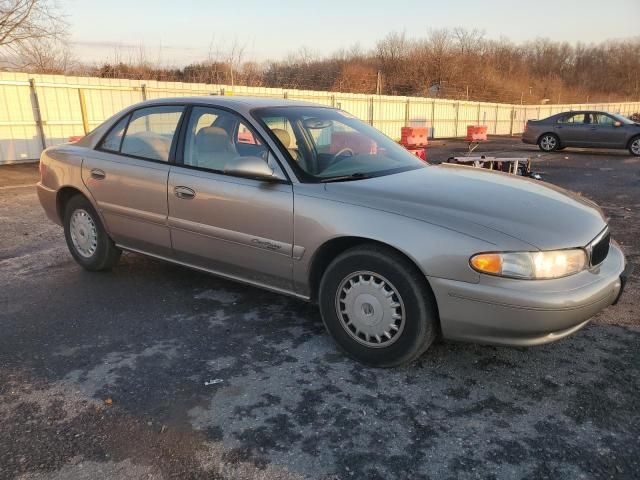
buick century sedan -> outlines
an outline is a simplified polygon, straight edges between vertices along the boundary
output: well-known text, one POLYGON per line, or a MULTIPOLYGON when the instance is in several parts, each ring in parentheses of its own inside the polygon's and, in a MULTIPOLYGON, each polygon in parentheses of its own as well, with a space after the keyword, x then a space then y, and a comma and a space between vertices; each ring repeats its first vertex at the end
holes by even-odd
POLYGON ((584 327, 591 317, 617 300, 624 284, 625 258, 612 238, 601 210, 589 200, 550 185, 497 172, 447 164, 430 166, 370 126, 343 111, 322 106, 283 100, 230 97, 157 99, 132 106, 108 120, 79 141, 50 148, 42 154, 37 192, 48 217, 62 225, 71 255, 83 268, 94 271, 112 269, 124 249, 317 303, 327 330, 346 353, 369 365, 388 367, 408 363, 426 351, 439 334, 446 339, 504 345, 527 346, 558 340, 584 327))

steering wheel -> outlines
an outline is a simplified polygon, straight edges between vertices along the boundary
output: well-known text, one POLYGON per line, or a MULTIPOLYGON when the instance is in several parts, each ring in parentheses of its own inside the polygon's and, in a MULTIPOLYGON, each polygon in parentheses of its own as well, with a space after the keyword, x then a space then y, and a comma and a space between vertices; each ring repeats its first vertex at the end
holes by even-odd
POLYGON ((348 147, 346 147, 341 149, 336 153, 335 153, 329 162, 325 170, 330 167, 338 161, 344 154, 349 153, 349 156, 353 157, 355 155, 353 150, 348 147))

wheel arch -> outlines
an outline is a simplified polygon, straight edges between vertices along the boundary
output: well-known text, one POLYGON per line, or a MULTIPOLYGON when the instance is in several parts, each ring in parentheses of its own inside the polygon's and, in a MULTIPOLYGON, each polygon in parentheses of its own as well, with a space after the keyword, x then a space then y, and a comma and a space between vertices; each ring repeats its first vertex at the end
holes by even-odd
POLYGON ((627 142, 626 146, 625 147, 626 149, 630 149, 632 142, 637 139, 640 138, 640 133, 637 134, 633 135, 632 135, 627 142))
POLYGON ((334 238, 328 240, 319 247, 314 254, 311 261, 309 270, 308 281, 310 295, 310 299, 314 304, 318 299, 320 282, 324 273, 331 262, 339 255, 348 249, 367 244, 374 244, 391 250, 403 257, 419 272, 432 296, 434 302, 434 306, 439 319, 437 300, 424 271, 415 260, 409 255, 396 247, 384 242, 366 237, 354 236, 342 236, 334 238))
POLYGON ((91 203, 91 199, 88 198, 86 194, 79 189, 75 187, 69 186, 64 186, 57 191, 56 198, 56 208, 57 214, 61 222, 64 221, 64 211, 69 200, 73 197, 77 195, 81 195, 87 199, 91 203))
POLYGON ((544 131, 543 133, 539 134, 536 140, 536 144, 539 144, 542 137, 546 135, 551 135, 555 137, 558 141, 558 145, 561 146, 562 144, 562 142, 558 134, 552 131, 544 131))

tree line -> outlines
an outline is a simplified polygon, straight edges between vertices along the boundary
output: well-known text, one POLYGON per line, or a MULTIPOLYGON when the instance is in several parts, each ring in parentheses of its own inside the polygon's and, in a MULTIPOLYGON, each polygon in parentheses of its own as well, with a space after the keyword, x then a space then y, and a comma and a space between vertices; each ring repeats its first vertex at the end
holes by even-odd
POLYGON ((168 67, 159 59, 151 60, 142 46, 134 52, 115 51, 109 61, 91 65, 83 64, 74 59, 68 41, 64 17, 46 0, 0 0, 0 50, 3 68, 40 73, 54 73, 105 77, 304 89, 356 93, 435 97, 525 104, 552 103, 613 102, 640 99, 640 37, 589 44, 561 42, 542 38, 518 44, 505 39, 491 40, 483 30, 459 28, 429 30, 422 37, 410 38, 400 32, 393 32, 380 39, 373 48, 364 49, 357 45, 324 56, 303 48, 283 59, 258 62, 245 59, 245 46, 238 42, 222 47, 212 44, 202 61, 179 67, 168 67))

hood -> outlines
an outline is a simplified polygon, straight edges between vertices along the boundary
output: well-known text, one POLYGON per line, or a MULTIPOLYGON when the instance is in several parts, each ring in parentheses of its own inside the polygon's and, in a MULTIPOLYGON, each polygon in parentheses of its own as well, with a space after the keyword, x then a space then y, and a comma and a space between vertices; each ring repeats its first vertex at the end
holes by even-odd
POLYGON ((391 175, 355 181, 326 183, 326 192, 331 199, 392 212, 449 228, 494 242, 499 235, 490 235, 490 231, 502 234, 543 250, 584 246, 606 227, 606 220, 596 204, 576 194, 552 185, 535 180, 477 168, 443 164, 391 175))

